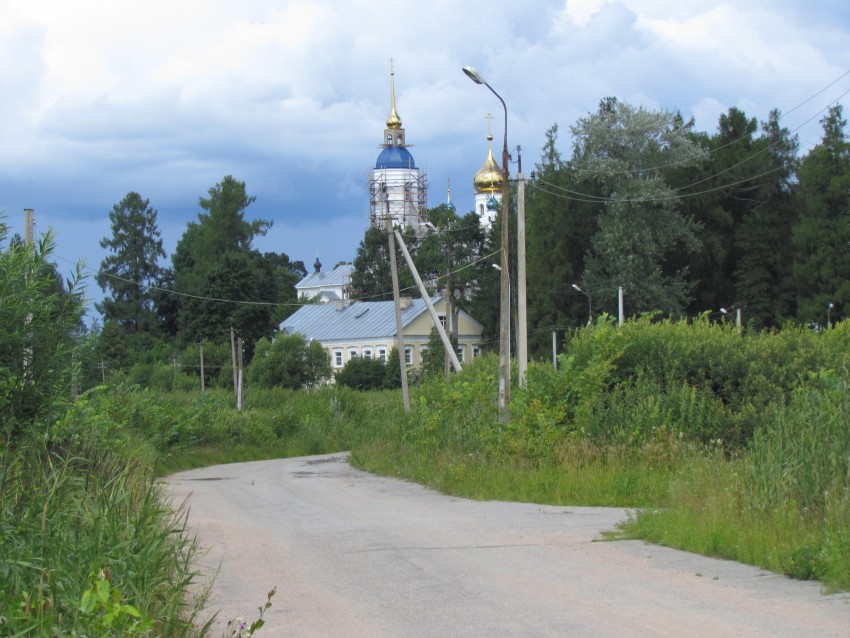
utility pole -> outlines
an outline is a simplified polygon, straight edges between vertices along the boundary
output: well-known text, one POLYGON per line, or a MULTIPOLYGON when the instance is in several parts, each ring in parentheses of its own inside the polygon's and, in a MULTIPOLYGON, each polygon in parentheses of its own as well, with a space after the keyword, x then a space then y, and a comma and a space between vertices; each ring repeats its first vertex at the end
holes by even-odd
MULTIPOLYGON (((237 365, 236 356, 234 329, 231 322, 230 331, 231 354, 232 362, 232 374, 233 378, 234 390, 238 393, 237 365)), ((238 400, 238 394, 237 395, 238 400)))
POLYGON ((552 354, 553 366, 557 372, 557 339, 556 332, 553 328, 552 335, 552 354))
POLYGON ((239 337, 237 341, 238 345, 238 376, 237 399, 237 409, 241 410, 243 406, 243 367, 242 350, 243 346, 241 337, 239 337))
MULTIPOLYGON (((528 364, 527 333, 527 312, 526 269, 525 211, 525 179, 519 164, 517 178, 518 183, 517 242, 517 320, 518 324, 517 333, 518 380, 521 387, 526 387, 526 376, 528 364)), ((517 148, 519 157, 519 146, 517 148)))
POLYGON ((406 365, 406 355, 400 305, 400 296, 398 276, 393 221, 389 207, 389 201, 386 191, 386 185, 384 185, 384 196, 386 204, 386 221, 390 258, 397 333, 397 339, 399 356, 403 405, 406 412, 410 410, 410 404, 406 365))
POLYGON ((618 290, 618 325, 622 326, 624 322, 624 287, 619 285, 618 290))
MULTIPOLYGON (((34 244, 34 209, 25 209, 25 245, 29 250, 33 250, 34 244)), ((29 344, 24 347, 23 368, 24 379, 29 377, 29 369, 33 359, 33 349, 31 343, 31 334, 27 331, 29 344)), ((28 312, 24 318, 24 323, 27 327, 32 323, 33 317, 32 313, 28 312)), ((29 280, 32 273, 27 273, 27 284, 29 284, 29 280)))
POLYGON ((435 328, 438 332, 444 345, 445 351, 451 362, 457 372, 461 372, 461 365, 457 357, 450 339, 440 323, 439 318, 418 272, 400 233, 395 230, 395 235, 399 242, 406 261, 413 275, 434 324, 435 328))
POLYGON ((203 395, 205 388, 205 381, 204 360, 203 345, 203 341, 201 341, 199 346, 200 360, 200 373, 201 391, 203 395))
POLYGON ((451 244, 446 239, 445 244, 447 271, 446 278, 446 330, 448 335, 448 339, 452 346, 451 351, 447 350, 444 357, 444 377, 448 381, 451 365, 453 365, 450 353, 454 351, 452 339, 456 329, 455 324, 453 302, 452 273, 453 264, 451 244))

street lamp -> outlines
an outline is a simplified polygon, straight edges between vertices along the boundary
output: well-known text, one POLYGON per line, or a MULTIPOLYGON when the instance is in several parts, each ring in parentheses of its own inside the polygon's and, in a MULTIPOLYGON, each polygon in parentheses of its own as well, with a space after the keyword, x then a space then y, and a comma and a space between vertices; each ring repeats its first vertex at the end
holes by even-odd
POLYGON ((588 325, 589 327, 592 323, 592 300, 590 294, 581 289, 577 284, 573 283, 572 286, 573 289, 586 296, 588 300, 588 309, 589 314, 588 325))
POLYGON ((502 196, 501 209, 502 227, 501 246, 500 309, 500 352, 498 405, 500 422, 504 423, 510 420, 509 406, 510 396, 510 305, 509 254, 509 231, 508 214, 510 209, 509 204, 509 157, 507 139, 507 107, 501 96, 491 87, 473 66, 465 66, 462 70, 469 78, 477 84, 486 86, 501 102, 504 112, 504 139, 502 157, 502 196))
MULTIPOLYGON (((742 315, 741 317, 742 312, 740 307, 734 308, 736 311, 736 318, 735 320, 736 324, 736 328, 739 334, 741 333, 742 329, 742 315)), ((729 311, 725 308, 721 307, 719 311, 720 313, 725 315, 729 315, 729 311)))
POLYGON ((831 325, 830 321, 831 311, 833 309, 834 305, 831 301, 827 307, 827 327, 828 329, 831 325))

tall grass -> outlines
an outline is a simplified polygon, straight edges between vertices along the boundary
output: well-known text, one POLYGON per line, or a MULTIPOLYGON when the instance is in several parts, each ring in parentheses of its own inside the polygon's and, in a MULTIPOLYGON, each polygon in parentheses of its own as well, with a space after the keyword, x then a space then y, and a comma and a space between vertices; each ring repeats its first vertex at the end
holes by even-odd
POLYGON ((148 629, 160 636, 189 636, 198 634, 193 625, 203 594, 190 603, 186 593, 197 575, 192 563, 197 547, 186 535, 182 518, 165 505, 150 470, 142 460, 120 458, 103 443, 78 438, 74 441, 25 441, 0 455, 0 599, 1 633, 11 635, 141 635, 148 629), (84 595, 98 589, 111 597, 82 611, 84 595), (115 615, 113 602, 122 606, 115 615))
POLYGON ((707 554, 717 555, 757 565, 801 579, 818 579, 830 590, 850 590, 850 414, 846 380, 824 372, 813 387, 799 388, 786 405, 775 408, 769 422, 756 432, 749 450, 732 459, 706 457, 676 478, 663 508, 641 512, 622 528, 625 534, 707 554))

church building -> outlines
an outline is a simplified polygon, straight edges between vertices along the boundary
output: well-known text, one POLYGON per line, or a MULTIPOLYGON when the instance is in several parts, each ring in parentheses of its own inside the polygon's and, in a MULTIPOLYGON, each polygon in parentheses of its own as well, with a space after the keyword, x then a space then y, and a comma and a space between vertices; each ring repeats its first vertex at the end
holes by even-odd
POLYGON ((384 226, 389 215, 392 219, 395 226, 418 228, 427 221, 427 178, 416 165, 405 139, 405 131, 402 125, 402 121, 397 112, 394 85, 394 71, 391 65, 391 112, 387 118, 380 152, 369 179, 370 215, 370 224, 384 226))
MULTIPOLYGON (((487 138, 489 145, 488 155, 484 164, 474 176, 473 181, 475 192, 475 210, 479 218, 480 225, 485 228, 490 227, 495 220, 502 197, 503 174, 502 170, 495 161, 492 150, 492 143, 493 137, 488 125, 488 133, 487 138)), ((493 119, 488 114, 488 120, 493 119)))

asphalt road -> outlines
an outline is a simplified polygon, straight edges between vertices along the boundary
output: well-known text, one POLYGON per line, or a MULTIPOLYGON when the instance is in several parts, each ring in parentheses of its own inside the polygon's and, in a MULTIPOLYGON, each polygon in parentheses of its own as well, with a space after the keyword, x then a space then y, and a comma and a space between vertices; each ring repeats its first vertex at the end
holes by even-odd
POLYGON ((272 586, 278 589, 257 638, 284 636, 396 637, 595 636, 708 636, 783 637, 850 636, 850 594, 823 595, 818 584, 795 581, 755 568, 633 541, 600 542, 600 534, 628 516, 624 509, 550 506, 504 502, 478 502, 442 495, 409 482, 378 477, 351 468, 344 454, 216 466, 169 476, 166 487, 175 505, 188 507, 188 524, 205 551, 201 562, 208 573, 216 572, 210 607, 220 611, 213 636, 221 635, 228 619, 239 615, 251 623, 272 586))

